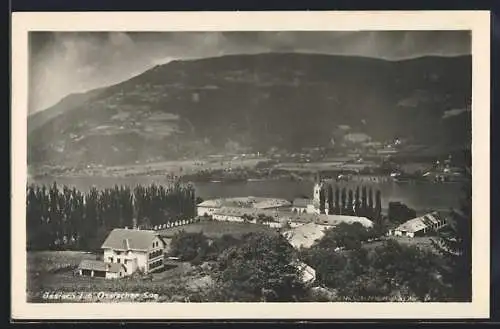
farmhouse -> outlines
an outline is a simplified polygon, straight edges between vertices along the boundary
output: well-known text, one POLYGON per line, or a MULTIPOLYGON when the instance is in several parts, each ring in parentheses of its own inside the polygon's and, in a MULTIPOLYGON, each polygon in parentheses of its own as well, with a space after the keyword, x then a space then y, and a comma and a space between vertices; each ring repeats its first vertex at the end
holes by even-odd
POLYGON ((148 230, 126 229, 114 229, 109 235, 101 247, 104 251, 104 262, 124 264, 126 269, 126 274, 131 274, 138 270, 148 273, 162 269, 164 265, 163 263, 164 251, 166 247, 165 243, 155 231, 148 230))
POLYGON ((394 229, 389 231, 389 235, 400 236, 405 236, 410 237, 421 236, 425 235, 430 232, 437 230, 447 225, 446 219, 442 215, 437 212, 433 212, 423 216, 412 219, 400 225, 394 229))
POLYGON ((85 260, 80 263, 79 268, 79 274, 83 276, 90 276, 110 278, 118 278, 130 275, 139 270, 144 273, 148 273, 160 270, 164 267, 164 251, 166 247, 166 243, 155 231, 132 229, 114 229, 110 233, 101 247, 103 250, 103 261, 93 260, 85 260))

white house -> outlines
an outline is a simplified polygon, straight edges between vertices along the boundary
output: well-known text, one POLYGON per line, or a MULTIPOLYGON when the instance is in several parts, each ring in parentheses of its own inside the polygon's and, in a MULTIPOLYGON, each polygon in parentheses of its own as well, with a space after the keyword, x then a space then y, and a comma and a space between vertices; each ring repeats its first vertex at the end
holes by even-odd
POLYGON ((166 244, 156 232, 151 230, 123 229, 114 229, 108 236, 101 247, 104 251, 104 261, 110 263, 124 264, 126 269, 126 274, 131 274, 139 269, 145 273, 156 271, 162 269, 164 265, 163 261, 166 244))
POLYGON ((437 230, 447 225, 446 219, 437 212, 433 212, 410 220, 400 225, 394 229, 389 231, 389 235, 410 237, 412 238, 416 236, 423 236, 429 232, 437 230))
POLYGON ((160 270, 164 267, 164 255, 166 244, 164 240, 154 231, 148 230, 126 229, 114 229, 110 233, 101 247, 104 253, 103 261, 93 260, 89 261, 85 260, 80 263, 79 270, 80 275, 110 278, 117 278, 130 275, 139 270, 145 273, 149 273, 160 270))

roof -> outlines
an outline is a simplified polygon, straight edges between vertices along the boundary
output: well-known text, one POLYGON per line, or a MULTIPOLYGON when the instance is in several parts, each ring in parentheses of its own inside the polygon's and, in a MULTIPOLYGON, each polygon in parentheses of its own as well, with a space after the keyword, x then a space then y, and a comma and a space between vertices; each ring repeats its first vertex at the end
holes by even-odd
POLYGON ((113 263, 107 263, 103 261, 95 260, 86 260, 86 259, 81 261, 78 268, 81 269, 87 270, 102 271, 106 272, 119 273, 120 269, 124 266, 123 264, 113 263))
POLYGON ((197 205, 199 207, 219 208, 224 207, 254 208, 262 209, 289 206, 290 202, 284 199, 275 198, 255 197, 250 196, 246 197, 242 197, 224 198, 219 199, 207 200, 197 205))
POLYGON ((322 214, 318 216, 317 222, 320 224, 326 225, 335 226, 341 223, 345 223, 350 224, 359 223, 365 227, 371 227, 373 226, 373 222, 367 218, 366 217, 362 217, 342 215, 330 215, 322 214))
POLYGON ((305 283, 310 283, 316 280, 316 270, 314 269, 310 266, 305 263, 300 261, 297 261, 292 263, 292 264, 297 270, 301 272, 302 281, 305 283))
POLYGON ((399 231, 410 232, 414 233, 418 232, 428 227, 438 223, 442 219, 437 212, 435 212, 428 214, 412 219, 400 225, 395 229, 399 231))
POLYGON ((221 206, 221 201, 220 199, 217 199, 213 200, 206 200, 202 202, 197 205, 199 207, 212 207, 216 208, 221 206))
POLYGON ((293 200, 293 206, 296 207, 306 208, 309 205, 313 203, 313 200, 309 199, 301 198, 297 198, 293 200))
POLYGON ((254 204, 254 208, 261 209, 271 208, 282 207, 290 206, 291 205, 289 201, 282 199, 267 199, 265 200, 259 201, 254 204))
POLYGON ((328 226, 316 224, 317 223, 308 223, 297 227, 283 232, 283 236, 288 240, 290 244, 296 248, 302 247, 307 248, 311 247, 317 240, 321 239, 325 235, 324 231, 329 228, 328 226))
POLYGON ((264 215, 269 216, 276 217, 277 212, 273 210, 260 209, 250 208, 228 207, 221 207, 214 212, 215 215, 238 216, 248 215, 253 216, 257 216, 261 214, 264 215))
POLYGON ((108 236, 101 247, 101 248, 105 249, 124 250, 148 250, 154 238, 158 236, 155 231, 148 230, 126 229, 113 229, 108 236))

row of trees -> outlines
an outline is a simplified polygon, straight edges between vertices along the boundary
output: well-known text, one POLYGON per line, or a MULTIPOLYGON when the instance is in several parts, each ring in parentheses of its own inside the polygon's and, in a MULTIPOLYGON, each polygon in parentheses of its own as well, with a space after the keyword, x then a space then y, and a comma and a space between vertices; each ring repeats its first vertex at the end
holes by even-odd
POLYGON ((377 221, 381 219, 381 193, 379 189, 374 193, 371 187, 368 190, 365 185, 360 189, 359 185, 354 191, 351 189, 347 190, 344 186, 341 190, 338 186, 335 186, 335 191, 332 184, 324 184, 320 191, 320 212, 324 214, 327 208, 329 214, 361 216, 377 221))
POLYGON ((91 248, 96 243, 95 239, 99 240, 113 228, 138 226, 146 228, 171 221, 193 217, 196 213, 195 192, 191 185, 182 185, 178 183, 168 187, 160 186, 153 184, 149 186, 137 186, 133 189, 128 186, 117 186, 100 190, 92 187, 87 193, 65 186, 60 189, 55 182, 52 186, 38 185, 27 185, 26 203, 27 219, 27 239, 28 249, 50 249, 68 247, 91 248))

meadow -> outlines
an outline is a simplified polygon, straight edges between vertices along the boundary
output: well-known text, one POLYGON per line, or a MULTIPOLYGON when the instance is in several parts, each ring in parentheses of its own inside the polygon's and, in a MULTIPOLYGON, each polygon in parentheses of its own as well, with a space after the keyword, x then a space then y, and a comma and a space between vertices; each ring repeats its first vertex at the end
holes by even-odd
MULTIPOLYGON (((58 302, 58 300, 48 300, 43 298, 49 294, 82 294, 91 293, 96 296, 100 293, 133 293, 142 295, 146 294, 157 294, 159 302, 185 301, 186 297, 195 295, 212 282, 206 266, 192 266, 191 264, 182 262, 170 267, 164 271, 144 276, 135 275, 119 279, 107 279, 95 277, 84 277, 77 275, 75 271, 82 259, 96 259, 99 255, 83 252, 67 251, 28 252, 28 262, 27 269, 28 275, 27 302, 58 302)), ((143 296, 133 301, 148 301, 143 296)))
POLYGON ((219 238, 224 235, 231 235, 238 238, 248 233, 255 232, 262 232, 272 234, 278 234, 277 230, 265 225, 248 223, 211 221, 202 221, 198 222, 166 229, 158 232, 162 237, 169 238, 173 237, 177 232, 184 231, 187 233, 199 233, 201 232, 210 239, 219 238))

